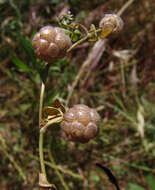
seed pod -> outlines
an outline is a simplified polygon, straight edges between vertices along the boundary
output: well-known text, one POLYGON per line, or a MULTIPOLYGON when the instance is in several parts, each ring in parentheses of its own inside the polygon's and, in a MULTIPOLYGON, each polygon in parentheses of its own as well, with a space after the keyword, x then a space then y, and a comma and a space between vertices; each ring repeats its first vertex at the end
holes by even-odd
POLYGON ((111 33, 114 32, 118 32, 122 30, 124 24, 122 19, 121 18, 121 17, 116 14, 105 14, 105 15, 102 19, 99 24, 99 27, 102 29, 101 34, 101 38, 105 38, 107 36, 111 33))
POLYGON ((36 34, 35 35, 32 41, 32 44, 35 50, 36 55, 42 60, 46 61, 50 63, 54 60, 58 58, 61 58, 65 56, 67 50, 71 45, 71 41, 69 37, 69 35, 68 37, 62 29, 58 27, 46 26, 42 28, 41 28, 39 32, 36 34))
POLYGON ((99 130, 97 125, 100 119, 100 117, 98 113, 93 109, 92 109, 87 106, 82 104, 78 104, 78 105, 73 106, 73 108, 70 108, 64 115, 63 121, 61 123, 61 128, 65 133, 70 141, 72 141, 84 143, 88 142, 91 138, 93 138, 97 135, 99 130))

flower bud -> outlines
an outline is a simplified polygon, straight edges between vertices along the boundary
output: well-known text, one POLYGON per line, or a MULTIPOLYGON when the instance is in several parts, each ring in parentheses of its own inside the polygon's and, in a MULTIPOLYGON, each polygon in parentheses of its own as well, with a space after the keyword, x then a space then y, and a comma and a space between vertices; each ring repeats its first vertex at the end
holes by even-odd
POLYGON ((68 37, 62 29, 58 27, 46 26, 42 28, 41 28, 39 32, 35 34, 35 35, 32 41, 32 44, 35 50, 36 55, 42 60, 45 61, 49 62, 49 63, 58 58, 61 58, 65 56, 67 50, 71 45, 71 41, 69 37, 69 35, 68 37))
POLYGON ((122 19, 121 18, 121 17, 116 14, 105 14, 105 15, 102 19, 99 24, 99 27, 102 29, 101 34, 101 38, 105 38, 107 36, 111 33, 114 32, 118 32, 122 30, 124 24, 122 19))
POLYGON ((99 130, 97 125, 100 119, 100 117, 98 113, 93 109, 92 109, 87 106, 82 104, 78 104, 78 105, 73 106, 73 108, 70 108, 64 115, 63 121, 61 123, 61 128, 65 133, 70 141, 72 141, 84 143, 88 142, 91 138, 93 138, 97 135, 99 130))

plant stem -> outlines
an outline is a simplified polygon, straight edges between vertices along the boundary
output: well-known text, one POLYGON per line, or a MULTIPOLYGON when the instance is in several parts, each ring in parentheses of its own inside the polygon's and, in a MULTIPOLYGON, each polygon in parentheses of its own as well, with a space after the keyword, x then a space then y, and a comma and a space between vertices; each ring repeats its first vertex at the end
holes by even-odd
MULTIPOLYGON (((39 143, 39 151, 40 159, 41 171, 45 176, 46 178, 46 173, 44 161, 43 148, 43 140, 44 136, 43 132, 40 132, 39 143)), ((39 129, 42 121, 42 115, 43 105, 44 95, 45 89, 45 85, 42 81, 40 93, 40 99, 39 114, 39 129)))
POLYGON ((42 113, 43 105, 44 95, 45 89, 45 85, 42 81, 41 86, 40 95, 40 99, 39 112, 39 128, 42 120, 42 113))
POLYGON ((43 143, 44 133, 42 132, 40 132, 39 143, 39 151, 40 159, 41 171, 45 176, 46 178, 46 173, 44 161, 43 148, 43 143))
POLYGON ((67 51, 67 53, 68 53, 77 46, 79 45, 88 39, 88 35, 87 35, 80 40, 73 44, 67 51))
MULTIPOLYGON (((64 187, 65 190, 69 190, 69 188, 64 180, 63 176, 61 174, 57 168, 55 168, 55 171, 59 179, 64 187)), ((51 151, 50 148, 50 147, 49 145, 48 152, 49 158, 52 164, 56 165, 51 151)))
POLYGON ((125 11, 134 1, 135 0, 128 0, 118 12, 117 15, 121 16, 125 11))
MULTIPOLYGON (((97 29, 99 30, 96 30, 92 32, 86 33, 88 34, 81 39, 72 45, 67 51, 67 53, 68 53, 77 46, 79 45, 88 39, 90 39, 93 34, 101 32, 101 29, 97 29)), ((87 32, 86 30, 85 32, 87 32)), ((81 24, 81 26, 82 26, 82 25, 81 24)))
MULTIPOLYGON (((69 175, 74 178, 78 180, 84 180, 84 178, 80 175, 75 173, 68 169, 66 169, 58 165, 56 165, 52 163, 45 160, 44 162, 45 164, 46 165, 52 168, 53 169, 57 169, 61 172, 65 174, 69 175)), ((32 154, 29 154, 28 156, 33 159, 38 161, 39 159, 39 158, 32 154)))

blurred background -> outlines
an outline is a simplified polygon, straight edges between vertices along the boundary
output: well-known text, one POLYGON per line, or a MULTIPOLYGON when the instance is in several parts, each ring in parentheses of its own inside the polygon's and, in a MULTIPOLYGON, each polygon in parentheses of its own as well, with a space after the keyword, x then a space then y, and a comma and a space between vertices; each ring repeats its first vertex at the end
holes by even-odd
MULTIPOLYGON (((102 118, 99 135, 87 144, 75 144, 67 141, 64 135, 61 131, 59 125, 51 127, 46 134, 44 147, 48 176, 49 181, 55 184, 58 190, 65 189, 63 184, 57 175, 56 171, 59 170, 65 182, 68 189, 73 190, 83 189, 100 190, 112 190, 115 188, 110 182, 104 171, 96 167, 94 163, 98 162, 109 168, 116 177, 122 190, 155 190, 155 144, 155 63, 153 63, 153 58, 155 42, 153 31, 154 11, 153 0, 145 0, 135 1, 121 14, 124 24, 123 31, 108 38, 104 51, 97 61, 93 61, 83 74, 80 79, 74 90, 69 103, 69 108, 75 104, 83 103, 98 110, 98 112, 102 118), (49 150, 52 154, 55 161, 50 161, 48 154, 49 150)), ((38 138, 39 134, 38 125, 38 113, 40 84, 41 80, 37 70, 41 68, 42 63, 35 55, 31 43, 33 36, 42 26, 49 25, 58 26, 57 18, 63 14, 70 10, 74 16, 75 20, 89 28, 92 23, 97 27, 99 22, 105 13, 117 13, 127 1, 123 0, 65 0, 67 1, 59 0, 0 0, 0 190, 19 190, 38 189, 38 175, 39 171, 38 150, 38 138)), ((67 57, 54 62, 50 68, 46 91, 45 101, 45 105, 51 105, 55 98, 58 97, 65 101, 81 66, 88 57, 94 43, 90 42, 86 42, 73 50, 67 57)))

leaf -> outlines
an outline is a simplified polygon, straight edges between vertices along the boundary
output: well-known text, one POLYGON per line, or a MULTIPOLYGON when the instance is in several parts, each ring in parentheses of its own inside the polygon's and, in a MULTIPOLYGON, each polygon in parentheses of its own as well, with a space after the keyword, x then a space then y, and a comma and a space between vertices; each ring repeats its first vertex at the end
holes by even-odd
POLYGON ((60 111, 58 108, 48 106, 44 108, 44 113, 48 116, 56 116, 62 113, 60 111))
POLYGON ((145 190, 142 186, 135 184, 130 183, 128 184, 130 189, 133 190, 145 190))
POLYGON ((24 49, 26 54, 27 54, 28 58, 30 58, 30 59, 35 65, 36 59, 36 58, 33 47, 31 41, 26 39, 26 38, 19 34, 19 40, 21 44, 21 45, 24 49))
POLYGON ((60 108, 60 109, 64 114, 65 112, 66 111, 64 106, 62 104, 59 99, 56 99, 53 104, 54 107, 56 108, 60 108))
POLYGON ((148 184, 150 188, 148 189, 153 190, 155 189, 155 179, 151 174, 147 176, 146 175, 146 179, 148 184))
POLYGON ((71 41, 74 42, 78 41, 79 37, 77 34, 73 33, 71 36, 71 41))
POLYGON ((12 54, 10 58, 12 62, 13 63, 23 72, 28 72, 28 73, 32 72, 31 68, 28 67, 30 66, 28 66, 22 61, 17 57, 13 55, 12 54))

